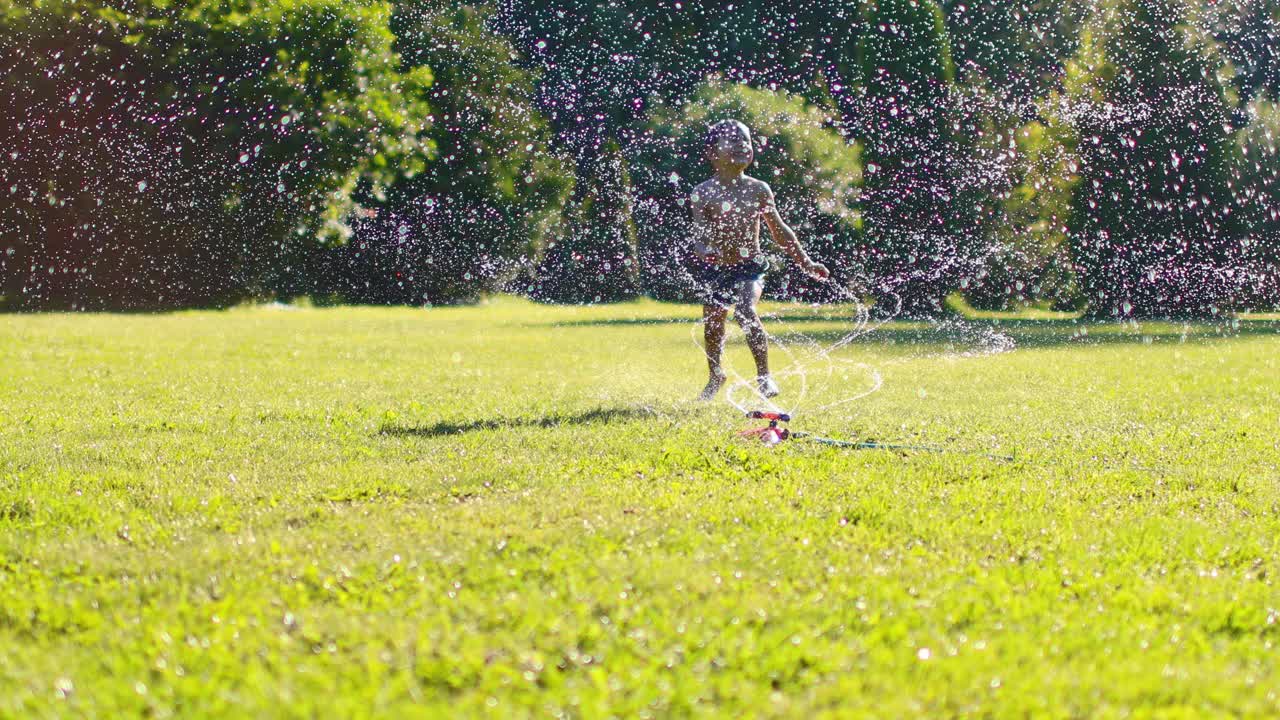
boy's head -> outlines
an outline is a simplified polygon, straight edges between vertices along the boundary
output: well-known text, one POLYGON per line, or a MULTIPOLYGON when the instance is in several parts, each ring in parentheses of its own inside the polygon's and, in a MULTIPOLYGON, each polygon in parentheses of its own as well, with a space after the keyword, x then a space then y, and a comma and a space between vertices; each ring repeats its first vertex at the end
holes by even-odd
POLYGON ((727 119, 716 122, 709 127, 706 136, 706 155, 709 163, 715 168, 743 170, 752 162, 754 155, 750 131, 744 124, 736 120, 727 119))

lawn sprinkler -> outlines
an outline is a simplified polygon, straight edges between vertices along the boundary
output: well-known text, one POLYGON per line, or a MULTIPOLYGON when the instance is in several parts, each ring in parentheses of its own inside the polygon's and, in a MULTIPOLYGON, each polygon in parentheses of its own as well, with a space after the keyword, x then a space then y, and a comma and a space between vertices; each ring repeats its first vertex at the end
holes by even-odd
POLYGON ((765 419, 769 421, 768 425, 764 427, 745 430, 737 433, 738 437, 757 438, 767 446, 774 446, 791 437, 789 429, 779 427, 779 422, 790 422, 789 414, 756 410, 747 413, 747 417, 754 419, 765 419))
POLYGON ((767 426, 737 432, 737 437, 758 439, 767 446, 772 447, 776 446, 784 440, 805 440, 832 447, 851 449, 904 451, 918 451, 940 453, 955 452, 986 457, 992 459, 1011 462, 1016 458, 1011 456, 968 452, 930 445, 891 444, 872 441, 847 441, 818 436, 810 433, 790 430, 778 425, 790 421, 792 417, 788 413, 754 410, 746 413, 749 419, 762 419, 770 421, 767 426))

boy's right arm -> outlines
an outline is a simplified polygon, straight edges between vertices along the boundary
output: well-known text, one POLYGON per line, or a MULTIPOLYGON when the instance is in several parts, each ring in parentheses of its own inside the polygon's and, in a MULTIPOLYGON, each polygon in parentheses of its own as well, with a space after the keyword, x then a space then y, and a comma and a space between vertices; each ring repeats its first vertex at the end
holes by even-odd
POLYGON ((811 259, 799 241, 795 233, 783 220, 779 214, 771 188, 766 183, 761 183, 761 206, 766 224, 775 242, 786 252, 811 276, 821 279, 829 278, 830 273, 826 266, 811 259))

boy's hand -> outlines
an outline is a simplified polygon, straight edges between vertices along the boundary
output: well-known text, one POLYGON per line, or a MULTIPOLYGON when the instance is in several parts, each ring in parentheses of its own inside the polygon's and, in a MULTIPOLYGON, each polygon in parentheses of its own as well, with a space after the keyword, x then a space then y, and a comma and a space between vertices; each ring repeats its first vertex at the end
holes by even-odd
POLYGON ((826 266, 820 263, 815 262, 811 260, 806 260, 802 266, 805 272, 818 279, 824 280, 830 278, 830 272, 826 266))

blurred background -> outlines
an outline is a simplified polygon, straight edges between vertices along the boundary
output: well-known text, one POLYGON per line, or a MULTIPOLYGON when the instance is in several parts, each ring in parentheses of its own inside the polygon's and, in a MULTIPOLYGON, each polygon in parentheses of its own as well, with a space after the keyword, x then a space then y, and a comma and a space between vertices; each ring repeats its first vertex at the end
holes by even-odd
POLYGON ((819 302, 855 295, 915 317, 945 313, 947 297, 982 309, 1053 308, 1100 318, 1211 317, 1280 305, 1280 3, 1275 0, 850 0, 698 2, 507 0, 486 4, 344 0, 0 0, 0 310, 163 310, 309 297, 316 303, 436 305, 473 302, 488 293, 509 292, 557 303, 613 302, 645 295, 669 301, 691 298, 678 251, 688 236, 687 194, 708 175, 702 145, 706 124, 730 116, 756 133, 755 175, 773 184, 782 211, 812 255, 834 269, 835 284, 816 283, 779 261, 767 287, 772 297, 819 302))

